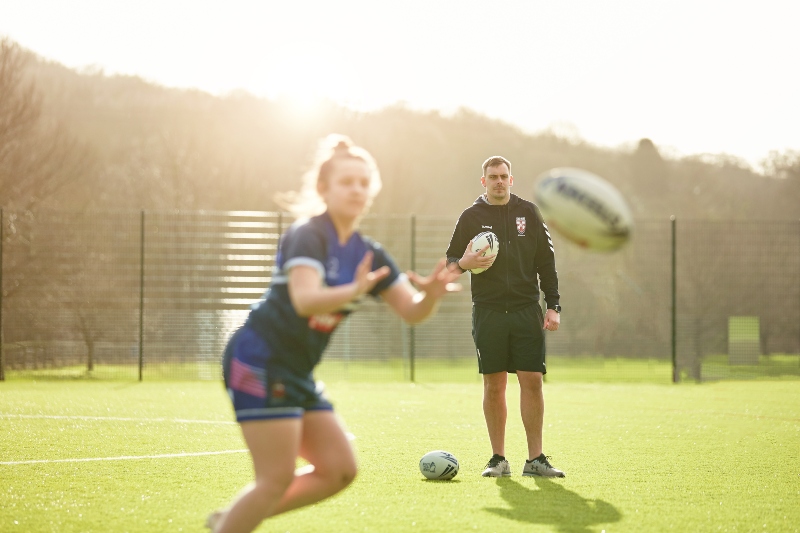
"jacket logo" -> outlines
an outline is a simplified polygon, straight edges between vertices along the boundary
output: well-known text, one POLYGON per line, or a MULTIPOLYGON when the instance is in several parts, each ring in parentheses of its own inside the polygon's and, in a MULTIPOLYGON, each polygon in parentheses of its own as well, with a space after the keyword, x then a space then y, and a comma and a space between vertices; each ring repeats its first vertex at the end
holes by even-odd
POLYGON ((525 234, 526 224, 526 218, 524 217, 516 217, 516 225, 518 232, 519 235, 523 235, 525 234))
POLYGON ((492 226, 490 225, 482 225, 481 228, 484 229, 492 229, 492 226))

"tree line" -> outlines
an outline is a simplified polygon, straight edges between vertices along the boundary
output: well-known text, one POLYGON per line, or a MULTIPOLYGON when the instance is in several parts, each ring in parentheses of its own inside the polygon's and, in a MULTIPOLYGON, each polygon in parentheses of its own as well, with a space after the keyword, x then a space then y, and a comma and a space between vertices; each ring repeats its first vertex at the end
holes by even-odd
MULTIPOLYGON (((663 356, 670 337, 669 215, 701 224, 679 224, 679 322, 682 352, 699 362, 705 354, 723 352, 728 317, 737 314, 762 316, 763 353, 797 351, 797 240, 794 223, 800 218, 800 149, 770 153, 760 174, 730 155, 665 156, 649 138, 613 150, 550 131, 534 134, 463 108, 453 115, 415 111, 400 104, 366 114, 329 103, 319 104, 313 113, 299 113, 290 102, 258 98, 243 92, 218 97, 198 91, 167 88, 131 76, 108 76, 99 71, 76 71, 43 59, 7 39, 0 41, 0 204, 2 219, 3 298, 5 343, 28 343, 44 355, 72 350, 91 368, 102 343, 135 344, 140 278, 139 209, 177 219, 148 225, 147 245, 166 250, 166 257, 146 264, 151 276, 162 263, 173 269, 154 277, 168 289, 187 294, 222 285, 195 263, 194 249, 207 253, 214 237, 206 211, 277 211, 275 193, 297 189, 320 139, 331 132, 345 133, 376 156, 385 185, 372 210, 376 214, 455 217, 482 192, 479 181, 483 159, 500 153, 512 161, 516 194, 529 199, 537 175, 555 166, 581 167, 605 177, 620 189, 637 217, 638 242, 623 253, 599 256, 568 246, 559 247, 560 277, 576 328, 559 336, 562 353, 663 356), (753 308, 743 294, 758 294, 763 309, 753 308), (85 343, 85 350, 66 343, 50 350, 54 342, 85 343), (751 220, 773 221, 750 227, 751 220)), ((424 232, 424 253, 443 254, 451 225, 424 232)), ((172 333, 166 320, 153 320, 148 335, 166 343, 172 333)), ((382 239, 401 238, 408 224, 388 218, 382 239)), ((181 309, 186 299, 174 298, 164 309, 181 309)))
POLYGON ((703 154, 680 158, 665 157, 649 138, 627 147, 603 148, 550 131, 532 134, 464 108, 452 115, 412 110, 400 104, 370 113, 354 111, 329 102, 319 104, 312 113, 300 113, 289 102, 260 98, 241 92, 219 97, 195 90, 169 89, 132 76, 107 76, 101 71, 76 71, 43 59, 6 38, 0 42, 0 205, 15 212, 32 213, 41 208, 76 211, 95 210, 277 210, 274 193, 296 189, 320 138, 331 132, 345 133, 376 155, 385 187, 372 208, 374 213, 457 215, 480 194, 480 165, 488 155, 500 154, 512 160, 516 193, 529 199, 537 175, 555 166, 574 166, 593 171, 615 184, 628 200, 637 218, 752 219, 796 219, 800 214, 800 150, 773 151, 764 161, 764 173, 756 172, 734 156, 703 154))

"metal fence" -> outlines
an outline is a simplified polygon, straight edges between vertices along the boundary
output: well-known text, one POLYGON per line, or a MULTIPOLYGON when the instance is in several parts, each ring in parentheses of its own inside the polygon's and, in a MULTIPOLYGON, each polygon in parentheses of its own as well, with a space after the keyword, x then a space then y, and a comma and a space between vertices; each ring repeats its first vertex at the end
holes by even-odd
MULTIPOLYGON (((0 211, 0 378, 220 379, 219 357, 229 334, 243 322, 251 304, 260 298, 269 283, 278 237, 291 220, 280 213, 259 212, 91 213, 50 212, 24 213, 0 211)), ((601 254, 585 251, 554 236, 563 309, 561 329, 547 335, 549 380, 669 381, 800 376, 800 222, 714 222, 694 220, 638 220, 633 241, 617 253, 601 254)), ((318 373, 327 379, 440 381, 479 380, 471 333, 470 275, 464 275, 464 292, 444 299, 438 314, 422 325, 410 328, 378 302, 369 302, 338 329, 318 373)), ((401 267, 426 273, 444 253, 456 219, 428 216, 369 216, 362 222, 362 231, 385 245, 401 267)))

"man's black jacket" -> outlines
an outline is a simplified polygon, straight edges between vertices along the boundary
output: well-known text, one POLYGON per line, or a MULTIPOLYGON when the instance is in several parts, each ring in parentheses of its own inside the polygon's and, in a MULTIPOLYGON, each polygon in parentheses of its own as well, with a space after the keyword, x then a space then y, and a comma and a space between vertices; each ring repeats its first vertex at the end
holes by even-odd
POLYGON ((461 258, 470 240, 483 231, 491 231, 497 236, 500 243, 499 252, 492 267, 479 274, 471 274, 472 301, 474 305, 500 311, 515 311, 539 302, 540 285, 549 309, 559 303, 558 282, 552 241, 548 230, 536 205, 511 193, 510 201, 504 205, 491 205, 482 195, 460 215, 447 250, 448 264, 461 258))

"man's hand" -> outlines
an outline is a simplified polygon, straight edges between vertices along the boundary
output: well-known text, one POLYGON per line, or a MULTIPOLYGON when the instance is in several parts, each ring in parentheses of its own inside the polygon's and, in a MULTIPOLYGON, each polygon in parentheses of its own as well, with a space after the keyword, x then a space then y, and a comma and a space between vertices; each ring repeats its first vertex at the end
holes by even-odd
POLYGON ((547 309, 546 314, 544 320, 544 324, 543 328, 550 331, 554 331, 558 330, 560 323, 560 314, 552 309, 547 309))
POLYGON ((490 245, 486 246, 480 250, 476 251, 472 251, 473 241, 471 239, 464 253, 458 262, 458 266, 464 270, 469 270, 479 268, 487 269, 491 267, 496 257, 496 255, 488 257, 482 255, 489 249, 490 245))

